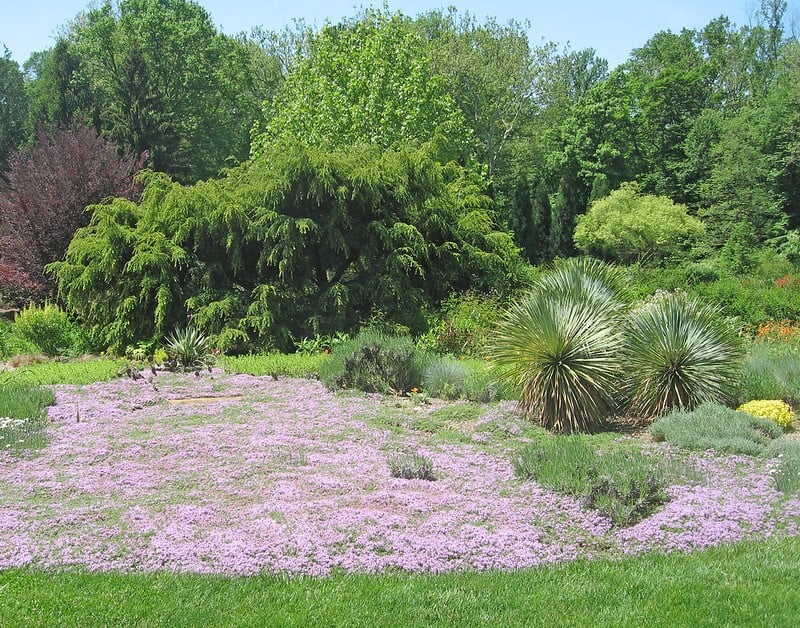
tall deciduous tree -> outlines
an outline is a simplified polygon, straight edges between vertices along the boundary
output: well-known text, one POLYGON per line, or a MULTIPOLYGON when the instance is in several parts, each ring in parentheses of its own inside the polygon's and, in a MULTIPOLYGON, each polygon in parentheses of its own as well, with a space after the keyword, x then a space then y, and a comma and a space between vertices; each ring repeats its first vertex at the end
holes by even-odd
POLYGON ((25 92, 23 75, 18 66, 10 57, 10 52, 6 49, 0 57, 0 180, 5 169, 8 156, 20 143, 24 137, 27 112, 27 100, 25 92))
POLYGON ((150 166, 185 182, 216 175, 229 159, 244 159, 249 151, 249 131, 259 109, 253 84, 251 52, 244 42, 218 33, 205 10, 190 0, 121 0, 116 10, 109 0, 74 23, 70 39, 74 41, 81 65, 81 73, 88 81, 99 110, 99 125, 108 136, 123 147, 138 153, 149 151, 150 166))
POLYGON ((305 143, 338 147, 361 143, 369 143, 385 148, 411 141, 424 142, 438 135, 449 142, 448 156, 458 155, 467 145, 468 131, 460 112, 433 70, 420 36, 407 17, 369 9, 354 20, 335 25, 326 24, 310 44, 309 53, 289 75, 279 98, 265 104, 265 122, 256 132, 253 150, 256 155, 279 138, 290 135, 305 143))
POLYGON ((480 25, 474 16, 467 13, 459 16, 453 7, 448 12, 434 11, 419 17, 415 23, 427 41, 435 74, 444 78, 444 86, 458 105, 474 136, 474 149, 478 158, 488 166, 488 175, 492 177, 511 140, 516 135, 533 106, 532 93, 536 76, 536 66, 523 25, 513 21, 503 25, 490 18, 480 25))

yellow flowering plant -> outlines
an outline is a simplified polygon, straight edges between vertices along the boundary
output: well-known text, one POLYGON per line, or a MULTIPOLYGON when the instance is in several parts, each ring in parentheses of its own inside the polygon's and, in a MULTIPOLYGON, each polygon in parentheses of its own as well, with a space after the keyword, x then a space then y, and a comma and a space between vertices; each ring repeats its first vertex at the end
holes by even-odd
POLYGON ((781 400, 752 400, 738 407, 737 410, 750 414, 757 417, 769 419, 773 421, 785 429, 791 426, 794 416, 791 407, 785 402, 781 400))

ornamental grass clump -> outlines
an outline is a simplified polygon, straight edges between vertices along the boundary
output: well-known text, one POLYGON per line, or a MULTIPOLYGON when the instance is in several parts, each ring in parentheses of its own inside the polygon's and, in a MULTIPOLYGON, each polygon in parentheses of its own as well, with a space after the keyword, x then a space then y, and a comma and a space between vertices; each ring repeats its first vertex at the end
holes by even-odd
POLYGON ((450 400, 466 397, 467 381, 473 372, 470 366, 463 361, 452 357, 445 356, 440 358, 433 359, 425 368, 422 374, 422 386, 425 391, 432 396, 450 400))
POLYGON ((691 410, 706 402, 728 403, 735 397, 743 355, 743 347, 735 328, 721 314, 719 308, 704 304, 679 292, 657 294, 650 300, 632 312, 628 318, 626 333, 626 370, 628 378, 631 411, 635 414, 653 417, 661 416, 674 409, 691 410))
POLYGON ((700 451, 711 449, 721 453, 761 455, 772 440, 780 437, 783 433, 782 428, 772 421, 734 410, 717 403, 703 403, 692 411, 674 411, 656 420, 649 428, 650 433, 656 441, 666 441, 685 449, 700 451))
POLYGON ((434 481, 437 479, 433 469, 433 463, 426 457, 418 453, 398 455, 387 460, 390 471, 392 477, 403 479, 417 479, 429 481, 434 481))
POLYGON ((754 416, 770 420, 774 422, 784 429, 789 428, 793 422, 794 414, 791 408, 785 401, 779 400, 752 400, 738 407, 736 411, 745 412, 754 416))
POLYGON ((521 390, 519 404, 524 413, 552 432, 567 434, 595 431, 604 418, 615 411, 620 400, 618 393, 623 372, 621 358, 624 339, 622 322, 626 306, 622 278, 618 271, 596 260, 572 259, 537 279, 530 292, 510 307, 497 329, 491 350, 494 365, 500 378, 513 388, 521 390))

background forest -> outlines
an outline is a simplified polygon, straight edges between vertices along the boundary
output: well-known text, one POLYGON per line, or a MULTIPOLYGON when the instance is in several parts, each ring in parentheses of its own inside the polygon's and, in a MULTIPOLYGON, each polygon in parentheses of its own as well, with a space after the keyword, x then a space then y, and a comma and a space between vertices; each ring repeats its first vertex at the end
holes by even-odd
POLYGON ((700 30, 656 33, 614 70, 593 51, 529 42, 523 24, 482 21, 451 8, 410 17, 385 9, 366 9, 349 20, 312 30, 299 20, 279 33, 256 28, 235 38, 219 33, 201 5, 185 0, 121 0, 79 14, 52 48, 32 55, 21 69, 6 50, 0 62, 0 310, 56 298, 80 327, 85 348, 121 352, 133 344, 157 342, 189 320, 228 353, 293 348, 302 337, 355 331, 368 323, 451 340, 458 317, 476 319, 533 281, 544 264, 584 253, 626 267, 630 288, 642 298, 659 289, 681 288, 724 307, 725 313, 753 326, 800 317, 800 45, 785 27, 785 1, 761 0, 755 24, 740 27, 721 16, 700 30))

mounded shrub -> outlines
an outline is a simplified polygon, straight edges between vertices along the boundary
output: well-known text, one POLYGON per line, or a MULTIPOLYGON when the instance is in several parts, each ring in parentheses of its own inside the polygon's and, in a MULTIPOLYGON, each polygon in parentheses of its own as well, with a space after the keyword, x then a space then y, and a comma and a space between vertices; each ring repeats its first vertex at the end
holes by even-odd
POLYGON ((738 407, 736 411, 745 412, 754 416, 766 419, 773 421, 785 429, 791 426, 794 416, 791 408, 784 400, 752 400, 738 407))
POLYGON ((69 320, 67 313, 57 305, 46 301, 42 306, 31 305, 25 308, 16 315, 14 325, 17 333, 25 339, 33 343, 45 354, 49 356, 67 355, 76 353, 80 347, 80 336, 78 328, 69 320))
POLYGON ((319 377, 331 389, 347 388, 379 393, 406 392, 421 385, 422 375, 426 359, 425 355, 417 350, 411 338, 407 336, 393 337, 374 330, 368 329, 359 333, 356 337, 341 344, 331 356, 330 360, 320 366, 319 377))
POLYGON ((752 455, 762 455, 773 439, 779 438, 783 432, 782 428, 772 421, 734 410, 717 403, 703 403, 692 411, 674 411, 658 419, 648 429, 656 441, 666 441, 685 449, 700 451, 711 449, 723 453, 732 453, 752 455))

